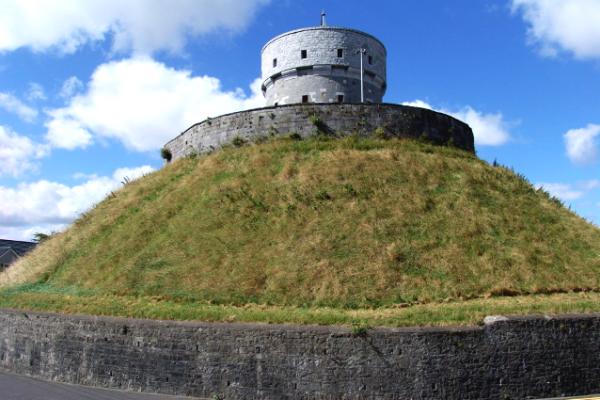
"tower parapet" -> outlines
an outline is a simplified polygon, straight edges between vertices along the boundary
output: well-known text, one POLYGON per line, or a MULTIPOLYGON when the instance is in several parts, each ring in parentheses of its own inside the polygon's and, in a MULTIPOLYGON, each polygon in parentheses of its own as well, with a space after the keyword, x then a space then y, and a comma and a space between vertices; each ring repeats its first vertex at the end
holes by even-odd
POLYGON ((262 90, 268 106, 301 103, 361 103, 361 87, 365 103, 381 103, 387 87, 386 76, 386 49, 382 42, 373 36, 357 30, 323 25, 290 31, 277 36, 266 43, 262 50, 262 75, 263 79, 262 90), (363 73, 364 88, 361 84, 361 69, 363 73))

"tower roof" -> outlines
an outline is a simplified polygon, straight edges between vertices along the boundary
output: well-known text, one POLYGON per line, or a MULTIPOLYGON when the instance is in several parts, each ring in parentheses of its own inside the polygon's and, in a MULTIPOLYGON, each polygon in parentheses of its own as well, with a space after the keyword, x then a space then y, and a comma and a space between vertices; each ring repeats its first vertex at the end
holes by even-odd
POLYGON ((361 35, 366 36, 371 38, 377 42, 382 46, 385 55, 387 55, 387 50, 383 42, 374 36, 368 33, 355 29, 342 27, 330 26, 316 26, 314 27, 309 27, 301 28, 282 33, 272 38, 262 47, 261 52, 264 52, 265 48, 275 41, 283 37, 305 31, 318 30, 341 31, 350 32, 361 35))

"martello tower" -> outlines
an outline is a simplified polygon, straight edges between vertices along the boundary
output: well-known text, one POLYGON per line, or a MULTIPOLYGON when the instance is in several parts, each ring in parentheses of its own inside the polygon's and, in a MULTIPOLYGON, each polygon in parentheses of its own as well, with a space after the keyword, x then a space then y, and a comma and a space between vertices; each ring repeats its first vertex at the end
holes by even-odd
POLYGON ((386 90, 386 49, 381 41, 369 34, 353 29, 326 26, 325 13, 321 13, 321 26, 298 29, 284 33, 273 38, 264 45, 262 51, 262 75, 263 79, 262 90, 268 106, 301 103, 381 103, 386 90))
POLYGON ((381 102, 386 90, 386 48, 377 38, 358 30, 327 26, 322 12, 320 26, 293 30, 275 37, 266 43, 262 50, 262 90, 266 100, 266 107, 236 112, 208 118, 193 125, 166 144, 163 149, 163 156, 167 161, 193 154, 207 154, 228 145, 263 141, 270 137, 293 135, 294 138, 307 138, 315 134, 323 134, 338 137, 349 135, 420 138, 437 144, 450 145, 474 152, 473 134, 469 126, 450 116, 427 109, 381 102))

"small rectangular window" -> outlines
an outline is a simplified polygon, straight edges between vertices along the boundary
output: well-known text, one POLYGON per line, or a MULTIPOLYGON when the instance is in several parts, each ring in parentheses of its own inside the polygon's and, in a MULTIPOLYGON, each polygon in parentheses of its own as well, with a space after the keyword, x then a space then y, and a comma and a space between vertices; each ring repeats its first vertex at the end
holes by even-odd
POLYGON ((337 56, 338 58, 342 58, 343 56, 343 49, 337 49, 337 56))
POLYGON ((301 50, 301 57, 302 59, 306 59, 307 57, 307 50, 301 50))
POLYGON ((370 54, 368 57, 368 62, 371 66, 373 63, 373 58, 370 54))
POLYGON ((277 67, 277 58, 274 58, 273 61, 273 67, 277 67))
POLYGON ((309 96, 307 95, 303 95, 302 98, 302 103, 308 103, 309 101, 309 96))
POLYGON ((337 95, 337 99, 338 103, 343 103, 344 99, 344 95, 337 95))

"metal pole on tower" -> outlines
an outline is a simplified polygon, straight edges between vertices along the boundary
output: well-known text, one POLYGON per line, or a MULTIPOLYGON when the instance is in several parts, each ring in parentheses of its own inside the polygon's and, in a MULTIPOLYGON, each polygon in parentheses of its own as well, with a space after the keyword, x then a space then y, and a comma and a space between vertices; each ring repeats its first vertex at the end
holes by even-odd
POLYGON ((364 72, 363 59, 363 55, 366 54, 366 48, 365 50, 364 48, 359 50, 360 54, 360 75, 361 95, 361 103, 364 103, 364 72))

